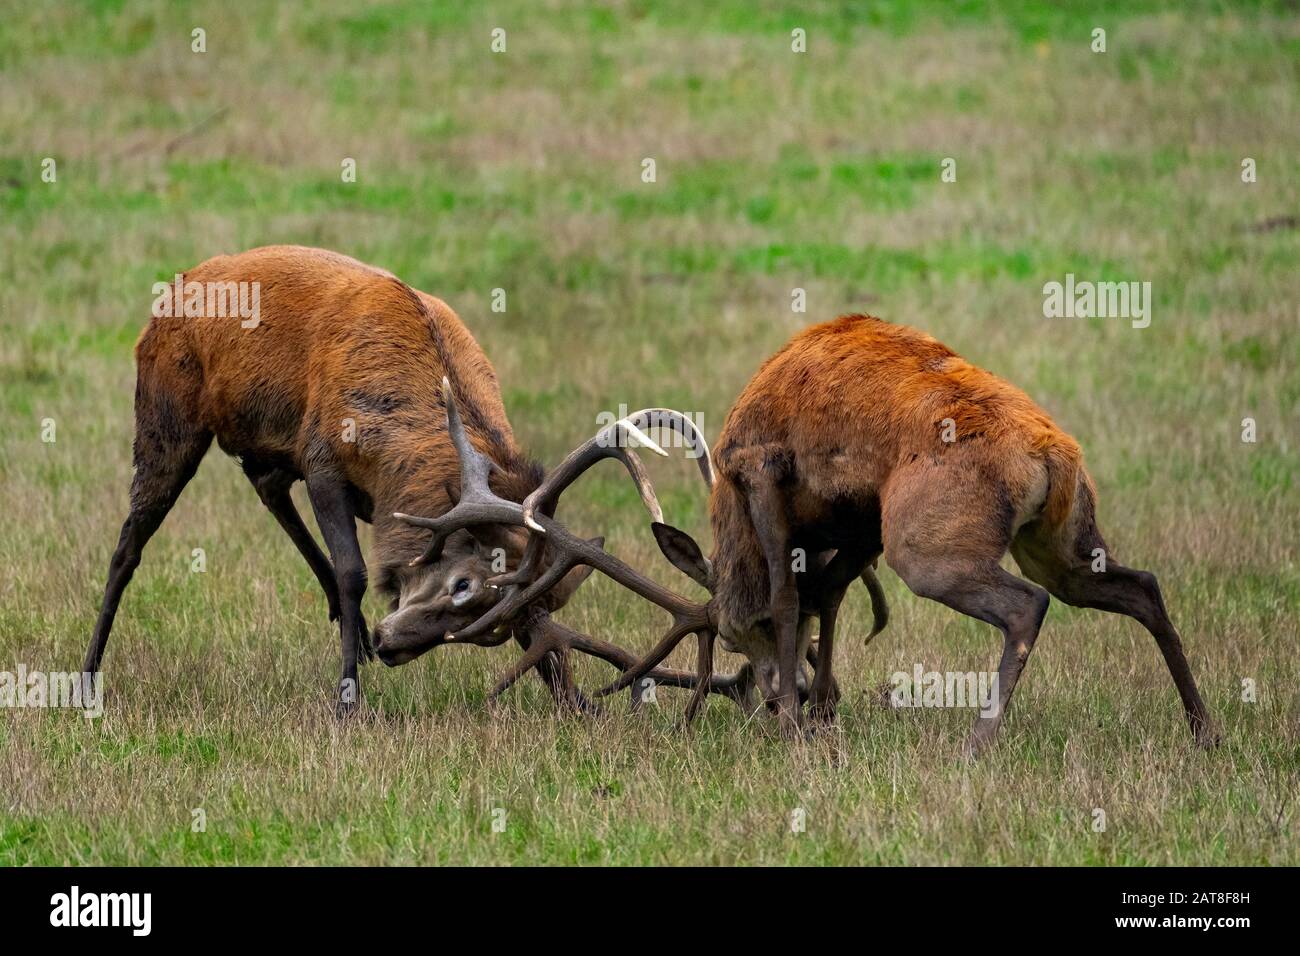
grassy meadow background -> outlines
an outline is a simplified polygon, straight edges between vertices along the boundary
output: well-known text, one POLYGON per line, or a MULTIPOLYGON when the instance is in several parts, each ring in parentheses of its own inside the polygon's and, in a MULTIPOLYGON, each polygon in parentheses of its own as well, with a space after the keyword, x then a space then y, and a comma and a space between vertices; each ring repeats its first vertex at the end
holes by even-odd
MULTIPOLYGON (((716 698, 693 733, 678 732, 685 695, 667 689, 642 717, 617 698, 601 720, 558 719, 539 680, 525 679, 490 717, 483 698, 514 649, 444 648, 400 669, 365 668, 363 717, 341 726, 331 712, 339 643, 314 578, 233 462, 214 449, 149 548, 123 603, 106 658, 107 714, 93 722, 72 711, 0 710, 0 864, 311 863, 1300 864, 1300 679, 1297 472, 1300 20, 1294 3, 815 3, 800 11, 767 1, 435 4, 427 2, 269 4, 0 1, 0 669, 76 670, 82 660, 125 509, 131 470, 133 343, 148 316, 152 285, 213 255, 279 242, 325 246, 384 267, 454 305, 495 363, 518 438, 547 464, 594 431, 600 410, 663 404, 701 413, 710 438, 756 366, 803 325, 858 310, 920 327, 1031 393, 1082 443, 1100 491, 1100 522, 1121 561, 1156 572, 1225 742, 1215 753, 1196 752, 1156 644, 1134 621, 1053 604, 995 751, 974 765, 958 759, 970 711, 888 711, 877 691, 896 669, 991 670, 1002 645, 995 630, 913 596, 885 570, 892 623, 868 649, 866 591, 850 591, 836 653, 843 698, 839 728, 797 748, 716 698), (1154 321, 1043 319, 1042 285, 1065 277, 1152 282, 1154 321), (957 159, 957 182, 940 182, 942 158, 957 159), (807 54, 790 52, 793 28, 807 30, 807 54), (807 314, 791 312, 793 288, 807 289, 807 314), (1258 442, 1241 442, 1242 418, 1257 420, 1258 442), (493 28, 507 30, 507 53, 490 52, 493 28), (657 183, 640 181, 642 158, 656 159, 657 183), (356 159, 357 183, 341 183, 340 162, 356 159), (193 28, 206 29, 207 53, 190 52, 193 28), (1241 182, 1242 158, 1257 161, 1258 182, 1241 182), (1107 29, 1107 53, 1089 50, 1096 26, 1107 29), (191 549, 202 547, 208 571, 190 573, 191 549), (57 160, 57 182, 41 182, 43 158, 57 160), (508 291, 506 313, 489 309, 495 287, 508 291), (40 441, 44 418, 57 421, 57 442, 40 441), (806 810, 806 832, 791 832, 793 809, 806 810)), ((568 493, 564 517, 668 583, 694 588, 659 558, 629 481, 607 464, 568 493)), ((588 583, 561 619, 637 650, 654 642, 663 617, 605 580, 588 583)), ((703 489, 681 458, 652 464, 669 520, 709 540, 703 489)), ((605 682, 608 666, 580 660, 583 686, 605 682)))

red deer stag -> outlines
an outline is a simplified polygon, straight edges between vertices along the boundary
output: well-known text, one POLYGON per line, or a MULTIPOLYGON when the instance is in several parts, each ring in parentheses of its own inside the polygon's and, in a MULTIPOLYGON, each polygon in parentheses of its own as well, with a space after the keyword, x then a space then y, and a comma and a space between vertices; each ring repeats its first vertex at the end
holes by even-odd
MULTIPOLYGON (((184 290, 251 284, 258 291, 259 314, 255 323, 178 314, 154 316, 137 342, 136 429, 129 511, 110 565, 105 593, 83 669, 98 671, 121 598, 145 547, 195 472, 214 436, 222 450, 237 458, 261 499, 304 556, 327 596, 331 620, 340 619, 342 658, 339 711, 346 714, 357 706, 357 657, 373 653, 361 606, 368 571, 356 535, 356 519, 374 523, 378 589, 392 599, 394 610, 378 630, 403 637, 388 663, 407 661, 478 618, 497 601, 500 591, 485 584, 494 573, 519 562, 529 537, 522 528, 481 526, 452 536, 436 559, 410 560, 421 553, 423 533, 392 517, 395 511, 447 512, 457 500, 458 455, 443 424, 443 382, 450 380, 460 401, 468 441, 490 467, 492 491, 517 503, 540 485, 544 471, 519 450, 502 404, 496 372, 468 330, 444 302, 408 287, 391 274, 329 251, 278 245, 211 259, 183 275, 184 290), (330 555, 327 559, 295 509, 289 487, 302 479, 330 555)), ((559 703, 589 707, 568 678, 565 663, 552 654, 530 656, 559 703)), ((590 569, 547 575, 557 589, 543 597, 543 609, 562 606, 590 569)), ((614 451, 637 477, 639 462, 622 447, 614 451)), ((527 634, 511 632, 526 648, 527 634)))
MULTIPOLYGON (((1095 519, 1096 494, 1077 443, 1024 393, 987 371, 977 368, 927 334, 856 314, 805 329, 763 365, 731 409, 716 448, 717 475, 709 505, 715 548, 711 561, 684 532, 658 524, 654 531, 666 558, 710 591, 708 616, 725 642, 748 656, 762 692, 778 703, 784 730, 794 732, 802 718, 796 687, 798 662, 812 632, 801 620, 801 606, 809 597, 824 619, 811 703, 822 717, 830 711, 834 611, 847 581, 881 554, 913 592, 999 628, 1005 640, 998 673, 998 709, 978 719, 966 748, 975 754, 991 742, 1039 632, 1051 595, 1073 606, 1096 608, 1132 617, 1153 635, 1168 667, 1198 745, 1211 746, 1218 741, 1153 574, 1119 565, 1103 540, 1095 519), (801 590, 791 552, 838 550, 819 580, 801 590), (1009 549, 1028 582, 1005 571, 998 562, 1009 549)), ((664 658, 683 635, 674 632, 601 694, 625 685, 664 658)))

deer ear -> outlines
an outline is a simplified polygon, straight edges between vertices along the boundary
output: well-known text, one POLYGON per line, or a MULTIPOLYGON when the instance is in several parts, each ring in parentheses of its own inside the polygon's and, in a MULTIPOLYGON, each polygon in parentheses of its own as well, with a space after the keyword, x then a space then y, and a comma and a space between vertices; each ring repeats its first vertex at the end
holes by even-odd
POLYGON ((652 522, 652 529, 662 553, 673 565, 703 587, 711 591, 712 564, 703 554, 697 543, 690 535, 673 527, 659 522, 652 522))
MULTIPOLYGON (((595 568, 588 565, 580 565, 567 572, 549 592, 546 597, 549 610, 554 611, 564 606, 571 598, 578 588, 590 575, 595 568)), ((603 547, 604 536, 591 539, 591 543, 598 547, 603 547)))

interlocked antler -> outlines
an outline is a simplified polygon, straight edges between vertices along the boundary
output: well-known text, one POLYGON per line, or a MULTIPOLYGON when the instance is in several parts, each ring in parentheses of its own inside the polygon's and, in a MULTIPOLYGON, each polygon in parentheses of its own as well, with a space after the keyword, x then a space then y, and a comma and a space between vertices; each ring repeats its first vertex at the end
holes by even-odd
MULTIPOLYGON (((689 418, 674 410, 662 408, 652 408, 638 411, 606 427, 569 455, 523 503, 525 525, 535 532, 546 533, 534 517, 539 508, 546 514, 553 514, 558 497, 580 476, 603 457, 620 456, 618 427, 623 425, 631 435, 661 455, 668 454, 644 436, 641 430, 658 427, 673 429, 683 436, 696 456, 703 479, 708 487, 712 488, 714 477, 711 458, 706 440, 689 418)), ((655 496, 647 480, 636 479, 644 501, 655 496)), ((662 522, 662 511, 656 516, 651 508, 653 520, 662 522)))
MULTIPOLYGON (((559 495, 580 475, 603 458, 616 458, 624 463, 654 521, 662 520, 662 509, 640 461, 628 445, 629 439, 660 454, 667 454, 643 433, 641 427, 672 427, 702 450, 700 468, 706 482, 712 483, 712 466, 703 437, 685 415, 668 409, 645 409, 612 423, 569 456, 523 504, 502 499, 487 486, 492 462, 474 448, 464 429, 448 380, 443 381, 449 431, 461 462, 461 495, 455 507, 437 519, 396 513, 397 519, 435 532, 429 547, 412 565, 438 559, 448 536, 459 529, 491 524, 528 527, 533 532, 518 569, 488 582, 505 589, 499 601, 474 623, 447 637, 446 642, 494 646, 509 639, 511 625, 530 636, 530 648, 492 691, 493 699, 551 651, 562 654, 572 647, 624 668, 636 660, 625 651, 557 624, 540 608, 532 608, 521 623, 511 623, 574 568, 586 564, 668 611, 674 620, 666 636, 676 642, 689 633, 713 634, 710 605, 695 603, 646 578, 602 548, 601 539, 587 540, 575 536, 552 518, 559 495), (539 574, 543 552, 551 559, 539 574)), ((693 676, 672 670, 654 670, 652 665, 638 673, 670 686, 693 686, 699 698, 711 691, 738 697, 749 688, 744 678, 714 680, 710 669, 693 676)))
POLYGON ((575 537, 549 516, 538 515, 536 520, 556 556, 551 566, 527 587, 505 596, 480 619, 447 640, 481 642, 482 636, 537 600, 570 570, 579 565, 590 566, 670 613, 673 622, 655 648, 639 661, 625 650, 560 625, 535 606, 524 626, 531 639, 528 652, 489 695, 494 699, 530 668, 536 665, 549 650, 562 654, 571 647, 607 661, 625 671, 621 679, 596 694, 602 697, 646 677, 662 685, 694 689, 686 714, 687 724, 694 718, 709 692, 728 696, 744 709, 749 707, 754 681, 748 663, 737 673, 726 677, 712 674, 712 654, 716 631, 711 604, 701 604, 687 599, 649 579, 603 549, 598 542, 575 537), (699 644, 696 674, 658 668, 658 664, 690 633, 696 633, 699 644))
MULTIPOLYGON (((752 669, 747 665, 728 678, 712 674, 713 645, 717 635, 710 605, 694 604, 643 577, 602 550, 606 565, 578 554, 576 563, 588 564, 673 614, 673 624, 653 651, 637 663, 618 662, 624 676, 597 694, 601 696, 629 686, 644 676, 668 686, 687 686, 695 688, 684 719, 691 723, 708 693, 721 693, 734 699, 742 708, 748 705, 753 683, 752 669), (698 638, 697 674, 684 680, 666 679, 658 665, 691 632, 698 638)), ((541 535, 558 546, 562 553, 573 553, 572 547, 563 540, 558 541, 548 518, 563 491, 602 457, 608 457, 611 425, 570 454, 523 503, 524 521, 536 533, 530 544, 530 553, 521 565, 534 563, 540 553, 541 535)), ((699 468, 706 485, 711 488, 715 477, 706 440, 690 420, 672 409, 655 408, 633 413, 624 420, 639 428, 671 428, 679 432, 698 453, 699 468)), ((534 600, 575 564, 562 561, 563 570, 553 567, 529 588, 506 597, 497 607, 460 634, 477 633, 484 627, 534 600), (553 570, 559 576, 547 580, 553 570)))
POLYGON ((607 426, 565 458, 525 500, 522 506, 523 522, 533 533, 517 571, 492 579, 492 583, 507 590, 494 610, 454 636, 456 640, 474 640, 543 594, 558 582, 574 565, 556 563, 538 579, 535 574, 543 553, 547 530, 538 522, 537 511, 548 517, 553 516, 560 495, 584 472, 604 458, 617 458, 625 464, 653 521, 662 522, 663 515, 653 488, 638 457, 624 445, 629 437, 660 455, 668 455, 642 432, 656 427, 673 429, 682 435, 696 454, 703 479, 708 487, 712 487, 714 476, 707 441, 687 416, 672 409, 650 408, 635 412, 607 426))
MULTIPOLYGON (((423 565, 440 558, 447 538, 454 531, 469 527, 493 524, 519 525, 523 523, 521 505, 498 497, 489 487, 489 478, 493 465, 492 461, 473 447, 464 428, 448 379, 443 377, 443 394, 449 432, 459 459, 461 478, 460 496, 454 507, 439 518, 427 518, 396 513, 394 517, 414 525, 432 530, 434 534, 426 551, 410 562, 413 567, 423 565)), ((617 428, 612 443, 600 457, 615 457, 622 461, 636 484, 640 495, 653 520, 662 520, 662 510, 640 460, 625 444, 629 437, 660 455, 668 454, 629 422, 621 420, 609 428, 617 428)))
POLYGON ((674 614, 675 620, 689 608, 699 613, 704 608, 647 579, 594 543, 577 538, 551 519, 560 495, 583 473, 604 458, 615 457, 625 462, 654 521, 662 521, 662 508, 638 458, 623 445, 629 436, 660 454, 667 454, 640 431, 644 428, 661 427, 678 430, 699 453, 699 465, 703 478, 711 488, 714 475, 706 441, 687 416, 670 409, 644 409, 608 425, 567 457, 520 506, 506 503, 519 510, 522 522, 534 533, 517 571, 494 578, 491 582, 509 589, 492 609, 451 639, 463 641, 473 640, 493 629, 547 592, 578 564, 592 567, 674 614), (545 547, 554 555, 550 566, 538 576, 536 572, 545 547))
MULTIPOLYGON (((494 700, 550 652, 563 655, 572 648, 601 659, 622 670, 638 665, 638 659, 632 654, 616 646, 581 633, 554 621, 545 610, 535 606, 528 611, 522 628, 531 640, 528 651, 496 685, 489 695, 489 701, 494 700)), ((658 685, 691 689, 695 690, 685 720, 690 721, 707 693, 717 693, 730 698, 743 709, 753 709, 752 692, 755 686, 752 676, 752 669, 747 662, 737 674, 724 677, 665 668, 654 668, 642 674, 658 685)))

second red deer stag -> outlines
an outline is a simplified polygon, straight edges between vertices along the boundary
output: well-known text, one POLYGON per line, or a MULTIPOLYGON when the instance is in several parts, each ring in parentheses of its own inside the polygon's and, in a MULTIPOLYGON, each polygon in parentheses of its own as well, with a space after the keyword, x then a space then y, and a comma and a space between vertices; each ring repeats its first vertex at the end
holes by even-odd
MULTIPOLYGON (((828 717, 833 706, 831 663, 835 611, 847 583, 880 554, 913 592, 997 627, 1005 640, 998 672, 998 707, 978 719, 966 747, 976 753, 992 740, 1039 633, 1051 595, 1073 606, 1101 609, 1133 618, 1152 634, 1167 664, 1197 743, 1209 747, 1217 740, 1154 574, 1120 565, 1097 528, 1095 487, 1084 467, 1079 445, 1018 388, 971 364, 928 335, 870 317, 848 316, 804 330, 764 364, 733 405, 714 451, 718 474, 711 496, 712 560, 684 532, 659 524, 654 530, 666 557, 710 592, 709 618, 725 643, 749 658, 761 689, 778 707, 785 729, 792 732, 802 720, 797 688, 800 661, 811 639, 810 610, 823 617, 811 701, 814 714, 828 717), (834 548, 836 556, 816 581, 802 588, 793 555, 798 548, 809 554, 834 548), (1027 581, 999 566, 1008 549, 1027 581)), ((683 635, 671 634, 605 693, 628 683, 666 656, 683 635)))

